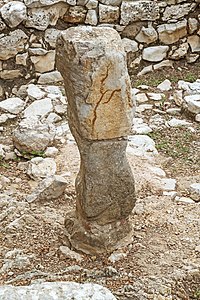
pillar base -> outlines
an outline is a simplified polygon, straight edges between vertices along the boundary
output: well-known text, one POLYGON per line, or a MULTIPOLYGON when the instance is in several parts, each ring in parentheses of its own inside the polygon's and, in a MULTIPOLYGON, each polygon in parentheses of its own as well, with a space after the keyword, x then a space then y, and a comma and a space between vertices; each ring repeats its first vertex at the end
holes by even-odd
POLYGON ((79 220, 76 216, 75 211, 67 214, 65 221, 65 233, 72 247, 79 251, 87 254, 94 255, 105 253, 109 253, 115 250, 123 247, 129 244, 133 241, 132 227, 129 218, 128 218, 115 222, 104 225, 98 225, 95 221, 89 222, 91 221, 79 220))

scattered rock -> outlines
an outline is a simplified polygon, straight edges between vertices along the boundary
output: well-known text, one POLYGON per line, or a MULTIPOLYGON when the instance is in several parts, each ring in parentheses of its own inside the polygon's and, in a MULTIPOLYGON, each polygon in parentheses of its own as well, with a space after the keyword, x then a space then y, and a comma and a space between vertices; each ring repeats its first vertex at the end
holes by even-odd
MULTIPOLYGON (((54 175, 56 172, 56 163, 54 159, 52 158, 48 158, 36 157, 34 158, 33 158, 28 162, 27 173, 32 179, 37 180, 41 180, 41 178, 45 178, 54 175)), ((48 181, 44 183, 49 183, 48 181)), ((53 181, 54 183, 54 178, 53 181)))
MULTIPOLYGON (((67 180, 62 176, 58 175, 54 175, 46 178, 40 182, 39 183, 36 189, 31 194, 27 196, 26 200, 29 202, 44 200, 47 200, 56 199, 62 195, 69 184, 68 180, 67 180)), ((55 171, 55 166, 51 167, 51 170, 49 170, 50 166, 49 167, 49 162, 48 160, 48 165, 46 165, 47 160, 44 167, 44 160, 41 164, 41 162, 39 163, 43 170, 41 170, 42 176, 41 175, 40 173, 38 176, 38 173, 36 169, 33 170, 33 164, 31 167, 31 174, 30 176, 35 178, 36 176, 44 177, 43 174, 49 174, 55 171)), ((34 164, 36 160, 35 158, 34 162, 34 164)))
POLYGON ((26 118, 21 121, 18 126, 13 132, 13 141, 14 145, 19 151, 28 153, 35 152, 35 154, 38 152, 44 151, 49 145, 51 145, 54 139, 55 135, 55 129, 54 125, 48 123, 42 122, 36 117, 32 116, 29 116, 29 118, 26 118))

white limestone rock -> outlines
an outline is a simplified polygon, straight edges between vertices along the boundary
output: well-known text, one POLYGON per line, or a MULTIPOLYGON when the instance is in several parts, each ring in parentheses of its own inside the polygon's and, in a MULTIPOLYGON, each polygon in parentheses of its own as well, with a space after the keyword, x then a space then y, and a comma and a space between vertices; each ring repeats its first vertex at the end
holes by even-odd
POLYGON ((38 86, 33 84, 29 84, 27 90, 28 96, 31 100, 35 101, 33 100, 39 100, 45 97, 46 93, 41 90, 39 86, 38 88, 38 86))
MULTIPOLYGON (((96 9, 98 5, 98 1, 96 0, 88 0, 88 2, 86 4, 87 9, 89 10, 96 9)), ((107 5, 109 5, 108 3, 107 5)))
POLYGON ((24 111, 24 117, 29 118, 27 117, 36 116, 40 116, 42 117, 48 115, 51 111, 52 113, 53 109, 52 100, 49 98, 44 98, 40 100, 36 100, 29 105, 24 111))
POLYGON ((193 34, 198 28, 198 22, 196 18, 189 18, 188 21, 189 34, 193 34))
POLYGON ((46 29, 44 38, 47 43, 53 48, 57 47, 56 46, 56 40, 58 36, 61 31, 62 30, 58 30, 54 28, 49 28, 47 29, 46 29))
POLYGON ((20 122, 18 126, 13 132, 13 142, 15 147, 20 151, 30 152, 35 151, 35 152, 39 151, 43 151, 50 145, 51 145, 54 139, 55 135, 55 129, 54 125, 47 123, 42 123, 42 122, 37 119, 39 118, 32 116, 27 117, 29 118, 24 119, 20 122))
POLYGON ((29 8, 37 7, 41 7, 50 6, 55 4, 59 2, 62 2, 62 0, 24 0, 25 5, 29 8))
POLYGON ((32 8, 28 10, 28 16, 25 25, 27 27, 34 28, 41 31, 46 30, 49 25, 55 26, 59 18, 63 16, 66 12, 68 8, 67 4, 63 2, 61 2, 55 4, 51 6, 35 8, 32 8))
POLYGON ((188 110, 193 113, 195 114, 199 114, 200 112, 200 94, 196 94, 198 95, 189 95, 184 97, 184 99, 187 105, 188 110))
POLYGON ((172 85, 170 81, 170 80, 167 79, 165 80, 156 87, 162 91, 168 91, 172 89, 172 85))
POLYGON ((181 120, 176 118, 172 118, 171 120, 166 123, 171 127, 180 127, 185 126, 192 125, 191 123, 184 120, 181 120))
POLYGON ((148 125, 149 124, 144 123, 143 119, 141 118, 133 118, 133 123, 132 130, 134 134, 147 134, 153 131, 152 130, 148 125))
POLYGON ((52 158, 48 158, 36 157, 34 158, 33 158, 28 162, 27 173, 33 180, 41 180, 41 178, 44 178, 49 177, 56 174, 56 163, 54 159, 52 158))
POLYGON ((135 136, 131 136, 130 135, 127 149, 127 153, 129 154, 133 154, 137 156, 142 156, 147 157, 153 155, 157 155, 158 153, 158 152, 155 147, 155 142, 149 136, 145 135, 133 135, 135 136))
POLYGON ((156 41, 158 37, 157 31, 152 27, 154 26, 145 27, 143 26, 140 31, 135 38, 137 42, 148 44, 152 43, 156 41))
POLYGON ((17 54, 16 57, 16 63, 17 65, 21 65, 26 66, 27 64, 28 53, 27 52, 22 54, 17 54))
POLYGON ((132 1, 126 0, 122 2, 121 9, 121 17, 120 24, 123 25, 127 25, 135 21, 143 21, 147 20, 150 21, 154 21, 158 19, 160 15, 159 14, 159 7, 157 3, 158 2, 142 0, 143 1, 132 1))
POLYGON ((119 6, 122 2, 122 0, 101 0, 98 2, 102 2, 100 3, 107 5, 119 6))
POLYGON ((125 52, 128 53, 134 53, 138 51, 138 43, 135 41, 127 38, 123 38, 122 41, 124 48, 125 52))
POLYGON ((96 10, 91 9, 89 10, 88 10, 85 21, 85 24, 94 25, 94 26, 97 25, 98 21, 98 18, 96 10))
POLYGON ((166 58, 169 47, 167 46, 152 46, 154 47, 149 47, 144 49, 142 54, 142 58, 145 60, 152 62, 157 62, 163 60, 165 58, 166 58))
POLYGON ((60 82, 64 81, 63 80, 63 79, 59 71, 54 71, 46 73, 40 75, 38 80, 38 84, 44 84, 42 85, 49 84, 54 84, 60 82))
POLYGON ((26 20, 27 16, 27 11, 26 7, 24 3, 19 1, 12 1, 7 3, 1 7, 0 12, 2 17, 9 27, 13 28, 18 26, 22 21, 26 20))
MULTIPOLYGON (((58 175, 52 175, 54 176, 50 176, 42 180, 30 195, 28 195, 26 199, 28 202, 32 202, 44 200, 49 200, 56 199, 62 195, 69 184, 68 180, 62 176, 58 175)), ((44 164, 43 162, 43 166, 44 168, 44 164)), ((33 167, 32 165, 32 169, 33 171, 33 167)))
POLYGON ((189 48, 189 44, 187 43, 183 43, 170 55, 169 56, 171 59, 178 60, 186 56, 189 48))
POLYGON ((55 50, 48 50, 45 55, 33 56, 30 57, 31 60, 34 65, 36 73, 37 72, 42 73, 49 72, 54 70, 55 62, 55 50))
POLYGON ((200 201, 200 183, 197 182, 192 184, 190 186, 191 193, 190 191, 190 197, 194 200, 198 202, 200 201))
POLYGON ((24 50, 25 45, 27 40, 28 40, 28 37, 22 30, 18 29, 13 31, 8 35, 4 36, 0 38, 0 60, 6 60, 10 58, 15 56, 18 53, 24 50))
POLYGON ((17 97, 11 97, 13 98, 9 98, 3 101, 0 101, 0 110, 2 110, 11 114, 19 114, 24 109, 25 103, 24 101, 17 97))
POLYGON ((44 153, 45 156, 48 157, 56 157, 56 156, 58 153, 58 149, 55 147, 47 147, 47 148, 44 153))
POLYGON ((196 35, 191 35, 193 36, 189 36, 187 40, 192 50, 192 52, 200 52, 200 36, 196 35))
POLYGON ((164 191, 174 191, 176 188, 176 179, 168 178, 164 178, 160 181, 162 181, 163 187, 162 187, 164 191))
POLYGON ((118 21, 119 17, 119 7, 115 6, 99 4, 99 22, 102 23, 114 23, 118 21))
POLYGON ((185 4, 180 4, 168 6, 166 7, 164 12, 163 15, 162 19, 163 21, 167 21, 172 19, 175 20, 180 19, 185 16, 189 14, 188 13, 194 9, 196 5, 193 3, 183 3, 185 4))
POLYGON ((191 198, 187 197, 182 197, 176 196, 175 199, 176 202, 184 204, 194 204, 195 203, 191 198))
POLYGON ((66 246, 60 246, 59 249, 60 252, 62 257, 75 260, 78 262, 81 262, 83 260, 83 256, 76 252, 71 250, 66 246))
POLYGON ((89 283, 81 284, 73 282, 42 282, 44 283, 39 283, 26 286, 0 286, 0 298, 6 300, 15 299, 19 299, 23 294, 23 300, 33 300, 37 298, 43 299, 62 300, 82 300, 80 299, 89 300, 117 300, 108 289, 99 285, 93 283, 89 283))
POLYGON ((183 21, 180 21, 176 23, 164 24, 158 26, 158 29, 157 27, 160 42, 161 42, 168 45, 176 42, 187 35, 187 20, 184 19, 183 21))

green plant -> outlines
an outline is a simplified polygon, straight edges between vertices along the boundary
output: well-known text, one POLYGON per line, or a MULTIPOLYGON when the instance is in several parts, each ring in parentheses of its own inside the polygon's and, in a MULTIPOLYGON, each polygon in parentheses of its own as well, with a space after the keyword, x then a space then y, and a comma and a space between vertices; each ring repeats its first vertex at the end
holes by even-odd
POLYGON ((19 152, 21 153, 23 157, 30 159, 34 157, 40 156, 41 157, 45 158, 46 156, 44 152, 45 151, 38 151, 33 150, 33 151, 23 151, 19 152))
POLYGON ((184 80, 189 82, 193 82, 197 80, 198 78, 198 76, 194 74, 190 73, 188 73, 184 76, 184 80))
POLYGON ((194 298, 198 300, 200 299, 200 289, 197 289, 194 294, 194 298))

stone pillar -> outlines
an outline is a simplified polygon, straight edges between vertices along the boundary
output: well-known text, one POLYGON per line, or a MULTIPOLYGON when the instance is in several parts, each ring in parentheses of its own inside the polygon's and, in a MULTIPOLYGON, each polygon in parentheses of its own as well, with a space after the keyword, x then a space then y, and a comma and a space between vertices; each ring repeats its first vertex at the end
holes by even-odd
POLYGON ((133 107, 130 82, 127 70, 125 54, 120 37, 114 29, 103 27, 80 26, 67 29, 61 34, 57 41, 56 61, 57 67, 63 76, 68 103, 68 113, 69 125, 78 145, 81 157, 80 170, 76 180, 76 191, 77 195, 76 212, 67 214, 65 222, 66 230, 69 240, 73 247, 86 253, 95 254, 113 250, 128 242, 131 235, 131 228, 129 217, 135 203, 134 179, 126 157, 127 135, 129 134, 132 123, 132 115, 133 107))

